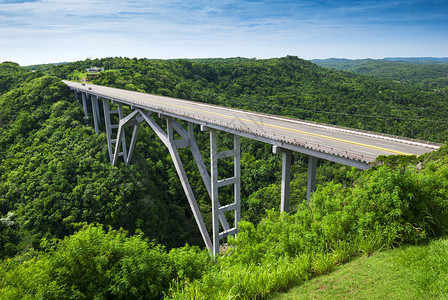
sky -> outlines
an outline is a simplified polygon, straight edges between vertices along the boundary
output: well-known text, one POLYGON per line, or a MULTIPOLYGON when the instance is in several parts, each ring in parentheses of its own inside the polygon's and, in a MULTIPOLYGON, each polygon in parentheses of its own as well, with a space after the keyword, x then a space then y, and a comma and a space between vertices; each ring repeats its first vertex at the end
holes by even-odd
POLYGON ((146 0, 118 1, 114 0, 0 0, 0 62, 11 61, 24 65, 64 62, 106 57, 153 58, 204 58, 227 57, 269 58, 293 55, 305 59, 330 58, 349 58, 354 59, 369 58, 378 59, 386 57, 448 57, 448 0, 374 0, 370 1, 340 0, 317 1, 305 0, 146 0))

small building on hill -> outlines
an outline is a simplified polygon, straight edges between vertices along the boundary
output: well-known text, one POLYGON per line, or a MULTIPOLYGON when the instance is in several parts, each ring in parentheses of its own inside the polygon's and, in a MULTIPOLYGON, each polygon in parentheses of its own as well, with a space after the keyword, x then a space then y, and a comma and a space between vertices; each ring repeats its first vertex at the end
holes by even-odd
POLYGON ((104 68, 94 67, 89 67, 91 68, 87 68, 86 71, 87 73, 94 74, 101 72, 99 71, 104 71, 104 68))

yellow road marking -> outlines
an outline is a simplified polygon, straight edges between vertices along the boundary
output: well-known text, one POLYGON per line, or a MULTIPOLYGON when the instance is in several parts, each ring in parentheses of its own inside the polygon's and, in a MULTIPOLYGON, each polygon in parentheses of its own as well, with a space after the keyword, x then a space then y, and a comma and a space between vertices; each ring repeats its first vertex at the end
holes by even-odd
MULTIPOLYGON (((190 110, 197 111, 202 113, 215 115, 230 119, 230 118, 234 118, 241 121, 247 122, 279 129, 298 133, 327 139, 331 140, 360 146, 393 153, 403 155, 412 155, 412 154, 380 147, 365 144, 346 140, 332 137, 313 133, 303 131, 299 130, 266 123, 251 120, 242 118, 234 117, 214 112, 211 112, 195 108, 186 107, 181 105, 174 104, 152 99, 150 100, 140 96, 136 96, 136 98, 141 100, 148 101, 156 102, 157 103, 190 110)), ((125 98, 127 96, 119 90, 118 94, 122 94, 125 98)))

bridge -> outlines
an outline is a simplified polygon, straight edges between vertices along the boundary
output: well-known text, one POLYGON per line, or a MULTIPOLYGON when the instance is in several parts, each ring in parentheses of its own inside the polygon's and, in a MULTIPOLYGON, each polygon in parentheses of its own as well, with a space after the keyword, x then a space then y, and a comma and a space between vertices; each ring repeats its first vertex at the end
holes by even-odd
POLYGON ((240 164, 240 136, 271 144, 274 152, 282 156, 281 210, 288 213, 291 157, 293 151, 309 155, 308 174, 307 201, 315 188, 317 159, 322 159, 366 170, 379 155, 419 155, 439 149, 440 145, 428 142, 323 124, 230 108, 191 101, 89 84, 84 84, 68 81, 63 81, 74 93, 76 99, 82 102, 85 117, 88 117, 88 105, 91 105, 94 129, 98 135, 102 115, 104 120, 110 161, 114 166, 121 157, 126 165, 130 163, 134 149, 140 124, 145 121, 168 148, 189 203, 205 244, 214 256, 219 254, 219 243, 221 239, 237 233, 240 219, 240 189, 241 185, 240 164), (181 148, 190 148, 212 203, 212 240, 209 235, 196 201, 178 152, 181 148), (194 136, 194 124, 199 124, 202 130, 210 132, 210 174, 204 163, 194 136), (231 178, 218 179, 218 160, 233 157, 234 163, 234 174, 231 178), (234 138, 233 148, 226 151, 218 152, 218 140, 217 131, 231 133, 234 138), (221 206, 218 196, 220 188, 233 184, 233 203, 221 206), (153 118, 151 114, 157 114, 166 119, 167 129, 163 130, 153 118), (225 212, 233 212, 234 225, 230 226, 226 218, 225 212), (132 135, 129 142, 125 136, 125 127, 132 127, 132 135), (182 127, 176 120, 186 121, 187 128, 182 127), (131 113, 125 116, 124 106, 130 108, 131 113), (111 109, 111 102, 118 109, 111 109), (102 112, 99 104, 102 99, 102 112))

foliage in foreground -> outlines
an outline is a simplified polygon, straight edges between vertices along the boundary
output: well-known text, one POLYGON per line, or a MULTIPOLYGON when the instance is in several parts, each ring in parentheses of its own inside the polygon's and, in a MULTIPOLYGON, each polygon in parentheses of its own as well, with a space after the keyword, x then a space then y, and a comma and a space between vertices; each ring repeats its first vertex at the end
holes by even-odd
POLYGON ((202 251, 197 247, 186 246, 182 248, 174 249, 168 252, 162 246, 143 240, 141 235, 127 236, 125 232, 110 229, 106 231, 99 226, 85 225, 81 230, 71 236, 59 241, 42 241, 45 251, 28 253, 26 256, 6 261, 0 268, 0 293, 3 299, 101 299, 114 298, 155 299, 163 297, 163 291, 167 290, 170 282, 174 279, 189 281, 198 278, 204 273, 210 262, 210 254, 206 251, 202 251))
POLYGON ((330 274, 313 279, 284 293, 277 293, 269 298, 274 299, 357 299, 446 299, 448 294, 448 238, 432 240, 429 244, 407 246, 396 249, 358 258, 345 265, 337 267, 335 271, 330 274))
MULTIPOLYGON (((1 264, 0 292, 12 299, 37 295, 69 298, 134 297, 159 298, 165 296, 180 299, 214 299, 239 298, 243 299, 264 298, 276 291, 281 291, 315 276, 329 272, 337 265, 346 262, 352 257, 406 244, 424 243, 428 238, 446 235, 448 226, 448 159, 445 146, 430 159, 423 159, 419 165, 380 166, 358 175, 354 172, 347 175, 356 177, 353 186, 332 183, 318 189, 314 195, 310 207, 303 204, 295 214, 286 215, 272 211, 256 226, 246 220, 240 223, 240 234, 229 243, 236 245, 214 262, 210 261, 208 253, 191 247, 171 250, 168 254, 162 247, 143 240, 140 235, 128 237, 122 232, 111 230, 107 232, 96 226, 87 226, 74 235, 58 242, 42 241, 45 251, 31 253, 1 264)), ((438 286, 429 286, 428 291, 434 294, 438 293, 438 286)))

